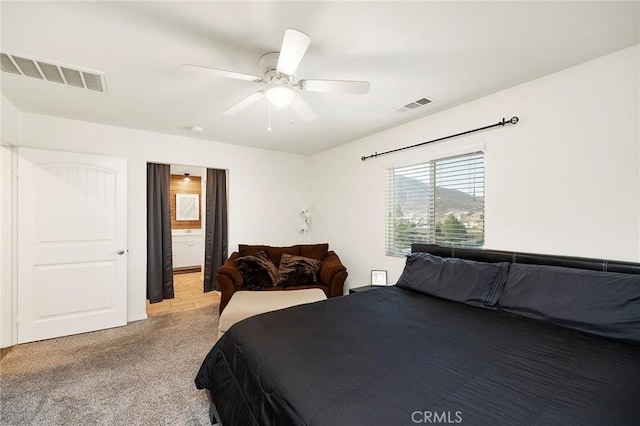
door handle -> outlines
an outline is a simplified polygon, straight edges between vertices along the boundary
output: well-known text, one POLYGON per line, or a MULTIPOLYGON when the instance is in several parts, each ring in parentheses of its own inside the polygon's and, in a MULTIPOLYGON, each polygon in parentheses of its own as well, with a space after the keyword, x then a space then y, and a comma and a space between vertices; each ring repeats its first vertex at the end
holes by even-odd
POLYGON ((123 250, 118 250, 117 253, 118 255, 122 255, 126 252, 123 250))

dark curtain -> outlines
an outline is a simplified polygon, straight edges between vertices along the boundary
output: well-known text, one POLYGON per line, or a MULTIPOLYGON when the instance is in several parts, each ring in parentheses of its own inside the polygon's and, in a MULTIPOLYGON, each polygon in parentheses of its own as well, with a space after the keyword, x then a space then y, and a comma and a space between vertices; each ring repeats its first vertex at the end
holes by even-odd
POLYGON ((172 249, 170 194, 169 188, 170 180, 170 165, 147 163, 147 297, 151 304, 174 297, 173 278, 172 249))
POLYGON ((214 290, 218 290, 218 285, 215 278, 216 272, 226 260, 228 255, 227 222, 227 194, 226 171, 215 169, 207 169, 206 194, 206 217, 205 240, 204 279, 204 292, 208 292, 214 290))

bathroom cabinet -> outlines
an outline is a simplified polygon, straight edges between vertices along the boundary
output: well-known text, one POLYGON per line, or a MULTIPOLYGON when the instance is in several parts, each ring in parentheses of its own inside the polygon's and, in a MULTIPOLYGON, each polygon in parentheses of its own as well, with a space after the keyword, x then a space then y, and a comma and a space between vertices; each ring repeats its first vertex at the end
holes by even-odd
POLYGON ((190 230, 182 230, 178 233, 174 230, 172 237, 173 268, 177 268, 199 266, 203 265, 203 257, 204 257, 201 230, 199 230, 189 233, 184 231, 192 231, 190 230))

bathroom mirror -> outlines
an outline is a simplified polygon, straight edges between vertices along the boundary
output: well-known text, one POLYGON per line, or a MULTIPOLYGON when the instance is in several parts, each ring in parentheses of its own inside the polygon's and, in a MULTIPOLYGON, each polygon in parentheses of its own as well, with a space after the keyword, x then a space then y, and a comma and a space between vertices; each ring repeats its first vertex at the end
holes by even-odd
POLYGON ((176 194, 176 221, 188 221, 199 220, 199 194, 176 194))

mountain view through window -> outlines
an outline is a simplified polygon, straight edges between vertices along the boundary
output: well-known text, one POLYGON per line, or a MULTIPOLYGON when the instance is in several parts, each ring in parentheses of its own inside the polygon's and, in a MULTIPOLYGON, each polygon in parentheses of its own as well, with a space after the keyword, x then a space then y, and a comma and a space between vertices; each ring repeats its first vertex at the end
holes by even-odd
POLYGON ((477 152, 472 154, 441 159, 422 164, 390 169, 387 178, 387 197, 386 250, 388 255, 402 255, 408 253, 412 243, 433 243, 469 247, 478 247, 484 245, 484 176, 483 153, 477 152))

